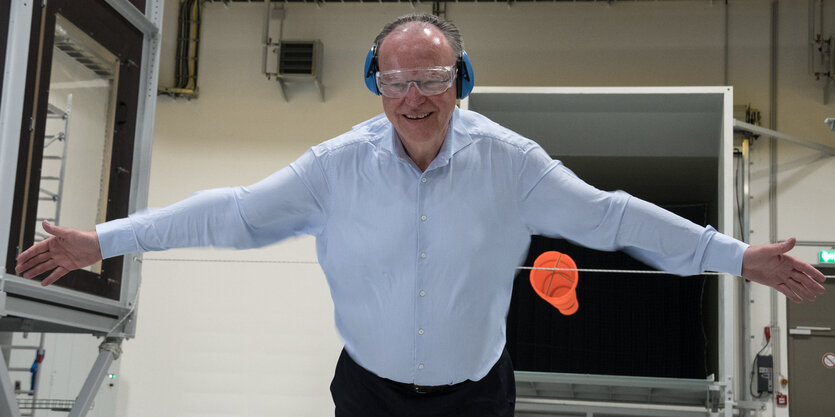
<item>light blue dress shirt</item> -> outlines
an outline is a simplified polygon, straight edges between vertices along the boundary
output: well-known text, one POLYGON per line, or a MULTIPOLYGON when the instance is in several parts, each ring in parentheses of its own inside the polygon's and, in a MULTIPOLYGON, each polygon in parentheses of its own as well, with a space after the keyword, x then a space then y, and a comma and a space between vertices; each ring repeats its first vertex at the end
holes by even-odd
POLYGON ((740 274, 743 252, 748 246, 709 228, 703 228, 623 192, 604 192, 587 185, 535 143, 473 112, 456 109, 441 151, 423 173, 406 154, 390 122, 382 114, 356 126, 351 131, 310 149, 290 166, 251 186, 204 191, 166 208, 146 211, 97 226, 103 257, 178 247, 211 246, 246 248, 267 245, 296 234, 315 235, 318 258, 328 280, 335 308, 335 323, 349 353, 362 367, 391 380, 422 385, 440 385, 482 379, 496 362, 504 349, 506 320, 516 268, 523 261, 532 233, 563 238, 598 250, 623 250, 654 266, 676 274, 690 275, 709 270, 740 274))

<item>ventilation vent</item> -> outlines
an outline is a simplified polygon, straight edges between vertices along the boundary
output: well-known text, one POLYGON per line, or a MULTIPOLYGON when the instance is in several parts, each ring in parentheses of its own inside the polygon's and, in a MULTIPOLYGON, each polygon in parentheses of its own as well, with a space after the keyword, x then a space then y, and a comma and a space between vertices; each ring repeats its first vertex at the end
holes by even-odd
POLYGON ((82 31, 63 18, 56 18, 56 22, 54 36, 54 47, 62 52, 80 64, 92 71, 100 77, 107 79, 111 79, 115 76, 117 58, 82 31))
POLYGON ((281 86, 282 97, 287 100, 286 88, 288 84, 297 81, 305 82, 312 81, 318 87, 321 99, 324 102, 324 87, 321 82, 323 47, 322 41, 316 40, 312 41, 281 41, 273 44, 267 43, 265 50, 265 68, 276 68, 276 72, 266 72, 268 80, 272 74, 281 86))
POLYGON ((318 75, 320 58, 321 42, 317 41, 282 41, 280 44, 278 71, 279 76, 308 75, 314 76, 318 75))

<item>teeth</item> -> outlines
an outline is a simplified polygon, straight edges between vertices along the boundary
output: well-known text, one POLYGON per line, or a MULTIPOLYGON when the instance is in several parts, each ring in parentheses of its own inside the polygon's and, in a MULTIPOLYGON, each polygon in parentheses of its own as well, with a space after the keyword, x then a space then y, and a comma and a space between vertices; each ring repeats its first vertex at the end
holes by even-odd
POLYGON ((415 120, 420 119, 422 119, 429 116, 431 114, 429 113, 425 113, 427 114, 415 115, 404 115, 406 118, 415 120))

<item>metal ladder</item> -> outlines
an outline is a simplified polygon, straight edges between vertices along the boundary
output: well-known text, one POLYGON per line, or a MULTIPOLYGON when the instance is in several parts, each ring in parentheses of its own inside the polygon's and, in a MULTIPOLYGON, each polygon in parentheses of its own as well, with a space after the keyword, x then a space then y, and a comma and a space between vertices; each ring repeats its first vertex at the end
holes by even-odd
MULTIPOLYGON (((99 348, 99 354, 78 395, 73 399, 42 399, 38 398, 42 369, 38 370, 32 381, 31 389, 27 390, 21 389, 19 381, 12 378, 12 374, 25 372, 30 373, 32 368, 24 367, 10 367, 7 363, 21 363, 18 361, 12 362, 12 351, 25 350, 43 352, 45 333, 38 333, 40 337, 38 345, 14 344, 14 333, 8 333, 2 332, 0 336, 0 380, 0 417, 35 417, 36 410, 45 410, 70 413, 68 417, 84 417, 95 406, 94 399, 113 361, 117 360, 121 354, 122 337, 105 337, 99 348), (18 395, 25 395, 29 397, 22 398, 18 395)), ((45 355, 36 356, 39 367, 45 355)), ((27 337, 28 333, 24 332, 22 336, 27 337)))
MULTIPOLYGON (((45 219, 55 225, 59 224, 66 163, 67 144, 69 129, 69 119, 72 96, 68 96, 67 109, 63 110, 49 103, 47 114, 47 131, 57 131, 44 137, 44 151, 42 159, 42 172, 51 173, 56 175, 42 175, 40 180, 39 193, 39 201, 53 203, 53 210, 50 210, 50 215, 43 217, 37 217, 38 224, 45 219)), ((37 225, 35 235, 35 242, 42 241, 49 236, 37 225)))
MULTIPOLYGON (((34 377, 33 384, 31 384, 30 389, 24 389, 16 383, 14 391, 15 395, 28 395, 32 398, 17 399, 21 417, 34 417, 36 409, 40 408, 38 398, 38 389, 41 372, 39 369, 34 377)), ((44 350, 44 341, 45 337, 44 333, 37 333, 38 337, 38 341, 37 345, 20 344, 12 344, 1 347, 8 350, 10 360, 12 351, 34 351, 36 355, 40 355, 44 350)), ((31 373, 32 369, 29 367, 8 367, 9 373, 31 373)), ((40 364, 44 356, 36 356, 36 360, 40 364)), ((27 340, 29 333, 23 333, 23 338, 27 340)))

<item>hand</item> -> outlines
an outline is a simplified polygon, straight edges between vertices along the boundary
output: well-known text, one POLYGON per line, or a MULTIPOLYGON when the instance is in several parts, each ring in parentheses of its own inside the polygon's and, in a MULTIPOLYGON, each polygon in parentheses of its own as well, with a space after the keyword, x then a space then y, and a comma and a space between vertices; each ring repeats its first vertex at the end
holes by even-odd
POLYGON ((802 302, 803 298, 812 301, 816 298, 815 293, 820 294, 824 293, 824 288, 820 283, 825 281, 825 276, 811 265, 785 254, 795 246, 795 237, 784 242, 776 244, 751 246, 746 250, 743 257, 742 276, 754 282, 772 287, 784 294, 789 299, 795 302, 802 302))
POLYGON ((50 285, 69 272, 95 263, 102 259, 97 234, 92 230, 83 230, 51 225, 48 221, 43 221, 43 229, 52 236, 34 245, 18 256, 15 272, 25 278, 30 279, 48 271, 53 270, 46 278, 41 281, 41 285, 45 286, 50 285))

